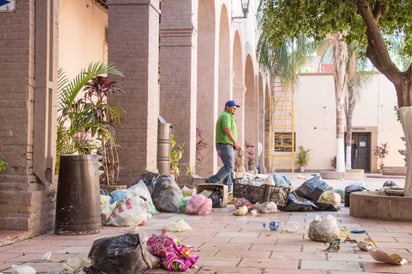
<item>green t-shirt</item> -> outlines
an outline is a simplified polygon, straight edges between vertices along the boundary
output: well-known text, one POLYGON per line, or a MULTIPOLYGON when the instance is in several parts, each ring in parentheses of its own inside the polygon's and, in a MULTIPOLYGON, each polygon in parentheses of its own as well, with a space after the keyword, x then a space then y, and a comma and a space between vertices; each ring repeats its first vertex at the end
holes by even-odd
POLYGON ((235 117, 226 111, 224 111, 220 116, 217 121, 216 124, 216 143, 220 143, 231 144, 233 145, 233 143, 230 139, 224 132, 223 128, 229 128, 231 132, 234 139, 236 140, 237 138, 237 133, 236 124, 234 118, 235 117))

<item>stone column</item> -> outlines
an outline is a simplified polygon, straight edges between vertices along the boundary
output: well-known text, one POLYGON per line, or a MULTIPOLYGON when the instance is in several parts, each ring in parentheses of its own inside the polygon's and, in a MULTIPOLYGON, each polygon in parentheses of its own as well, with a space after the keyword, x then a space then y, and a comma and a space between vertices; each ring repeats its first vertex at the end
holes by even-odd
POLYGON ((160 114, 166 121, 172 125, 172 132, 177 143, 183 146, 184 150, 180 168, 180 174, 185 175, 188 168, 194 172, 196 161, 196 108, 197 96, 196 92, 197 78, 197 38, 195 30, 195 19, 193 15, 197 13, 195 5, 189 0, 169 0, 162 2, 162 9, 160 29, 160 114))
POLYGON ((31 235, 47 232, 52 227, 53 203, 53 193, 49 187, 53 180, 54 150, 55 137, 54 132, 55 78, 56 65, 54 57, 57 50, 55 31, 57 27, 55 0, 39 1, 16 1, 15 12, 0 12, 0 19, 4 27, 0 40, 1 71, 0 86, 0 154, 4 156, 8 166, 5 172, 0 175, 0 195, 1 199, 0 214, 0 230, 18 230, 27 231, 31 235))
POLYGON ((159 111, 159 86, 158 82, 159 52, 159 0, 108 0, 108 46, 109 52, 107 61, 124 73, 125 77, 118 79, 120 86, 127 93, 115 95, 109 98, 111 104, 120 106, 125 112, 123 124, 116 129, 117 141, 119 145, 120 178, 121 183, 130 184, 134 182, 136 178, 147 171, 157 172, 157 134, 159 111))

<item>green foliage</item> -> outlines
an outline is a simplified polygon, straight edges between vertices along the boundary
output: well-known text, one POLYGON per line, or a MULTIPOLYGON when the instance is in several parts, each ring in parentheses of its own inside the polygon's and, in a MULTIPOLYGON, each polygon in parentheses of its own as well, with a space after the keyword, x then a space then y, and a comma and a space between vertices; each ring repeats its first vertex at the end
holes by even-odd
POLYGON ((384 33, 389 49, 397 51, 400 55, 409 60, 412 55, 412 12, 412 1, 386 0, 351 0, 347 1, 337 0, 279 0, 275 1, 265 0, 260 3, 258 14, 258 20, 261 31, 261 36, 260 40, 270 41, 268 50, 280 47, 287 41, 291 41, 305 35, 307 41, 320 41, 325 39, 329 34, 336 33, 343 33, 343 39, 349 44, 356 43, 361 52, 365 53, 367 43, 366 26, 358 10, 357 4, 362 5, 370 5, 370 9, 377 12, 382 11, 378 21, 380 30, 384 33), (399 41, 394 41, 395 36, 399 41))
POLYGON ((3 158, 0 154, 0 172, 1 172, 5 171, 7 167, 7 163, 4 158, 4 156, 3 158))
POLYGON ((56 144, 57 160, 56 171, 58 170, 60 154, 75 154, 82 155, 94 153, 100 154, 100 168, 102 171, 101 181, 107 184, 116 184, 118 180, 119 166, 115 138, 114 123, 120 124, 122 111, 119 107, 109 105, 107 101, 107 97, 109 93, 124 92, 115 86, 116 81, 109 81, 108 74, 122 76, 124 75, 112 66, 97 62, 98 63, 91 63, 87 68, 82 70, 73 80, 69 81, 61 68, 58 72, 58 109, 59 113, 57 121, 57 135, 56 144))
POLYGON ((111 124, 113 121, 120 122, 120 110, 107 104, 106 96, 108 92, 119 91, 114 86, 114 82, 108 82, 107 77, 102 77, 101 74, 106 74, 123 75, 112 66, 101 63, 91 63, 88 68, 83 70, 71 81, 69 81, 61 68, 58 72, 58 108, 59 114, 57 122, 57 142, 56 146, 58 155, 65 154, 77 154, 82 155, 91 153, 95 150, 100 147, 100 143, 96 141, 96 138, 108 140, 114 137, 114 130, 111 124), (94 88, 99 85, 105 85, 104 90, 94 88))
POLYGON ((171 133, 170 136, 170 169, 174 172, 176 176, 179 176, 180 174, 180 161, 182 158, 184 150, 183 146, 179 145, 176 141, 173 133, 171 133))
POLYGON ((299 167, 303 167, 307 166, 310 159, 310 153, 311 149, 306 149, 302 146, 299 146, 299 151, 297 157, 296 163, 299 167))

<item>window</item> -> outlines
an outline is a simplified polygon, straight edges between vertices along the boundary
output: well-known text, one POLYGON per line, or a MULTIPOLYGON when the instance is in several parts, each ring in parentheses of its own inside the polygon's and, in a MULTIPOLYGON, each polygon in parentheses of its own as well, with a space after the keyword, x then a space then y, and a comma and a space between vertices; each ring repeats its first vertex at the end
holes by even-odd
POLYGON ((293 140, 292 137, 292 132, 275 132, 275 149, 273 149, 277 152, 291 152, 297 150, 295 149, 296 133, 293 133, 293 140))

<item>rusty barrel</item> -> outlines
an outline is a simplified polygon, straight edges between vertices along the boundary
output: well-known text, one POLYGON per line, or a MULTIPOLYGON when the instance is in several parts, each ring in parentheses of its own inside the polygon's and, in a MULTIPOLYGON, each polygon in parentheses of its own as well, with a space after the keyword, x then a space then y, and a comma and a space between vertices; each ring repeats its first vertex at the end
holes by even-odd
POLYGON ((61 155, 60 158, 56 204, 55 233, 61 235, 70 235, 93 234, 99 233, 101 227, 100 206, 100 191, 98 165, 98 155, 61 155))

